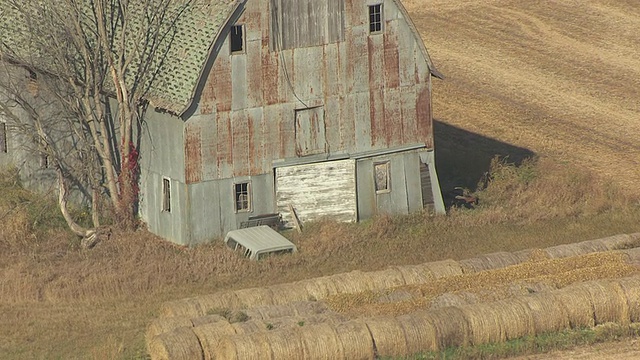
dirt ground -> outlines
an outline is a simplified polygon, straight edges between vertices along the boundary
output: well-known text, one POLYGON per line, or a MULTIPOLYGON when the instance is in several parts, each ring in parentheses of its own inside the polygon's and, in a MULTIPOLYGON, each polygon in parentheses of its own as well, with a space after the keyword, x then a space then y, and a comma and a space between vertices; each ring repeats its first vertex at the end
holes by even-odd
MULTIPOLYGON (((640 142, 635 140, 640 132, 639 110, 640 86, 640 31, 640 8, 635 0, 588 0, 584 1, 548 0, 403 0, 425 43, 435 65, 446 77, 444 81, 434 80, 434 117, 443 123, 464 129, 474 135, 486 137, 527 149, 537 154, 580 166, 602 176, 602 181, 615 183, 634 194, 640 192, 636 181, 640 176, 640 142)), ((436 139, 437 154, 443 152, 436 139)))

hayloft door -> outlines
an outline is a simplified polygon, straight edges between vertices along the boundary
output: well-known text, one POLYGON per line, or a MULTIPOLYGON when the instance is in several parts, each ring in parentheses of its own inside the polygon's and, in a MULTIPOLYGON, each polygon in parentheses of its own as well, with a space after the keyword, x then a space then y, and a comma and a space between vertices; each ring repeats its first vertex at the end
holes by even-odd
POLYGON ((324 108, 320 106, 311 108, 296 110, 295 117, 295 129, 296 151, 296 156, 304 156, 316 154, 321 154, 326 152, 325 126, 324 115, 324 108))

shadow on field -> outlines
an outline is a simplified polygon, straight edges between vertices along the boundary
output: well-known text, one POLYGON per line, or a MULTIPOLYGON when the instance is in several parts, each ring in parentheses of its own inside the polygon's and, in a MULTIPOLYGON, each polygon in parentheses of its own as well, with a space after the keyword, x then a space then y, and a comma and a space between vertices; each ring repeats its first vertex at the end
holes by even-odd
POLYGON ((535 153, 528 149, 519 147, 477 134, 445 123, 440 120, 434 119, 434 131, 436 155, 436 164, 442 192, 445 198, 445 206, 450 207, 455 187, 463 187, 473 191, 477 190, 478 184, 483 177, 490 169, 491 160, 496 156, 506 157, 508 162, 520 165, 524 159, 533 157, 535 153))

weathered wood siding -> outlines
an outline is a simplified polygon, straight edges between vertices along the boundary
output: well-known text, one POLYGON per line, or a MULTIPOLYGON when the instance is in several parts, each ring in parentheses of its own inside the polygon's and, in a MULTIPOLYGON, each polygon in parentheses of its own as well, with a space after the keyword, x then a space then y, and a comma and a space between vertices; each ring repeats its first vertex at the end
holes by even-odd
POLYGON ((293 206, 298 216, 302 222, 317 220, 325 217, 340 221, 357 221, 356 179, 355 170, 355 161, 348 159, 293 166, 282 167, 276 168, 276 191, 277 211, 283 214, 283 218, 287 223, 292 221, 289 205, 293 206))
MULTIPOLYGON (((370 36, 368 29, 368 0, 320 1, 310 1, 311 7, 297 6, 286 11, 294 20, 310 9, 327 12, 328 22, 344 22, 344 39, 333 42, 331 36, 322 39, 323 45, 293 48, 281 51, 272 51, 270 0, 248 0, 244 13, 236 23, 244 24, 246 37, 245 53, 231 55, 228 42, 224 44, 216 59, 198 102, 197 116, 187 121, 185 133, 187 184, 210 180, 270 173, 273 160, 298 157, 306 155, 296 151, 296 110, 323 106, 326 153, 349 153, 386 148, 411 143, 425 143, 429 149, 433 146, 430 102, 430 74, 427 62, 419 48, 420 39, 414 36, 394 1, 384 1, 384 33, 370 36), (345 11, 341 20, 331 14, 341 5, 345 11)), ((273 0, 282 5, 290 0, 273 0)))

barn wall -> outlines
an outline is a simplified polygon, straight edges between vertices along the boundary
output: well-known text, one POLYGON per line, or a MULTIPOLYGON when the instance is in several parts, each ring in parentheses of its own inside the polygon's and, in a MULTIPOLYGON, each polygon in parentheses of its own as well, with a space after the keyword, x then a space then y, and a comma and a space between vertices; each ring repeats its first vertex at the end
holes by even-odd
MULTIPOLYGON (((246 37, 245 53, 231 55, 228 42, 223 43, 199 100, 197 121, 188 120, 186 133, 187 183, 242 176, 271 173, 273 160, 296 157, 296 110, 321 106, 324 113, 324 148, 327 153, 353 153, 396 146, 409 143, 424 143, 430 149, 433 145, 430 102, 430 75, 428 65, 418 45, 421 40, 413 36, 407 23, 393 1, 385 1, 385 30, 383 34, 369 36, 367 0, 344 0, 345 15, 342 20, 330 19, 344 22, 344 41, 329 41, 325 44, 273 52, 270 30, 270 0, 248 0, 244 13, 236 23, 244 25, 246 37)), ((304 18, 301 13, 290 14, 304 18)))

